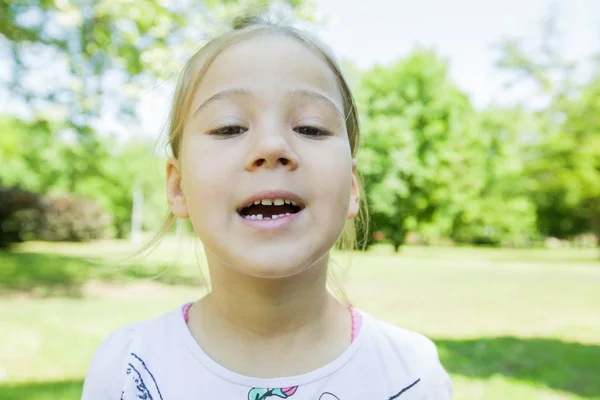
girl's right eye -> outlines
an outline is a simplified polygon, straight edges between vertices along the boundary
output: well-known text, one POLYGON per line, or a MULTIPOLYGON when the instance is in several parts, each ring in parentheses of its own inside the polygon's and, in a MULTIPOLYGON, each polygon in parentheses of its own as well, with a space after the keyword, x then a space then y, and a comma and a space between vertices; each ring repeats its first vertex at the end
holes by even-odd
POLYGON ((210 135, 225 136, 233 136, 242 134, 246 132, 247 128, 237 125, 229 125, 231 126, 226 126, 215 129, 208 132, 210 135))

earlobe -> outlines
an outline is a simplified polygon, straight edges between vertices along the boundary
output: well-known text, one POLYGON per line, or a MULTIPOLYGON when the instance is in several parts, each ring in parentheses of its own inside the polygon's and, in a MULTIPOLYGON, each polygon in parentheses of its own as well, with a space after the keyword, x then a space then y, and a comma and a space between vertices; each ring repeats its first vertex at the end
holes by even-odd
POLYGON ((350 196, 350 201, 348 213, 348 219, 352 219, 357 216, 360 208, 360 187, 356 170, 357 163, 354 158, 352 166, 352 184, 350 196))
POLYGON ((170 210, 176 217, 183 218, 188 218, 189 214, 186 200, 182 185, 182 180, 180 164, 178 159, 174 158, 170 158, 167 162, 166 169, 167 198, 170 210))

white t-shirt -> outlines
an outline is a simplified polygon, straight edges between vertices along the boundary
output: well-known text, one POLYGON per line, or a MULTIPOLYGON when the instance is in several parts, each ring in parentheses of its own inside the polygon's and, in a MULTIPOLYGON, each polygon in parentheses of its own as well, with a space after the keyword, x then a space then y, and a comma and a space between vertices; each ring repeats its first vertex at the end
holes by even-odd
POLYGON ((451 380, 439 361, 436 347, 431 340, 419 334, 378 320, 361 311, 362 325, 355 339, 339 357, 325 366, 301 375, 278 378, 256 378, 242 375, 227 369, 210 358, 195 341, 184 320, 181 308, 152 320, 127 326, 110 335, 97 349, 85 378, 82 400, 137 400, 141 399, 154 400, 216 399, 239 400, 360 400, 447 400, 452 398, 451 380))

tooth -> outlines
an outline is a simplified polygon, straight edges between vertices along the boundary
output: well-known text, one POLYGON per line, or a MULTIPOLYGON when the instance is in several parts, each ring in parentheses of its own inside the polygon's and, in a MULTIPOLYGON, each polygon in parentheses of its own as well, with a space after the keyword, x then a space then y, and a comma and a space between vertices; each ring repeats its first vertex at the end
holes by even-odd
POLYGON ((248 216, 247 217, 247 218, 252 220, 256 219, 256 216, 254 215, 250 215, 248 216))
POLYGON ((279 215, 274 215, 270 218, 275 219, 276 219, 280 217, 279 215))
POLYGON ((284 203, 287 204, 291 204, 291 201, 289 200, 284 200, 284 203))
POLYGON ((269 220, 272 218, 266 217, 264 217, 264 220, 269 220))
POLYGON ((293 201, 291 201, 291 204, 294 206, 298 206, 298 203, 297 203, 293 201))
POLYGON ((280 218, 285 217, 285 214, 279 214, 278 217, 280 218))
POLYGON ((291 213, 285 213, 286 216, 291 215, 291 213))
POLYGON ((282 199, 275 199, 273 202, 274 205, 276 206, 280 206, 284 204, 284 200, 282 199))
POLYGON ((257 214, 255 217, 256 220, 263 220, 263 218, 262 214, 257 214))
POLYGON ((261 201, 262 205, 271 205, 273 204, 272 200, 268 199, 264 199, 262 200, 261 201))
POLYGON ((262 202, 259 200, 254 201, 252 204, 257 205, 258 205, 262 202))

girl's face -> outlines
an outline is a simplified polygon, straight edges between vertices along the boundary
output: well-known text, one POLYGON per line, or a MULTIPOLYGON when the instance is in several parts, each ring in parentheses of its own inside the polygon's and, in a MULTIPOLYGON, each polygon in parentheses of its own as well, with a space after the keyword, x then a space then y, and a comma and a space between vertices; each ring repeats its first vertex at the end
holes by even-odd
POLYGON ((353 218, 358 212, 358 188, 353 160, 346 130, 342 96, 333 73, 325 61, 295 39, 277 35, 265 35, 243 41, 222 52, 211 65, 198 86, 184 131, 179 159, 169 160, 167 182, 170 208, 177 217, 190 217, 196 233, 204 245, 209 263, 226 265, 251 276, 274 278, 294 275, 323 260, 339 237, 348 218, 353 218))

